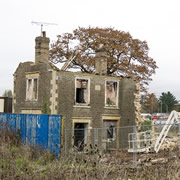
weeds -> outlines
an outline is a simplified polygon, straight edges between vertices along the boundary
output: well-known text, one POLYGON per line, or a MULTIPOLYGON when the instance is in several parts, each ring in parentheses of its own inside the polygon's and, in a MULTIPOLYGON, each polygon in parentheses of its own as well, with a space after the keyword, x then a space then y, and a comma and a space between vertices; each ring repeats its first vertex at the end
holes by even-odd
POLYGON ((72 180, 70 179, 78 180, 82 179, 93 180, 95 179, 100 180, 106 180, 110 179, 115 180, 133 180, 152 179, 156 180, 163 179, 180 179, 180 163, 179 149, 174 149, 173 152, 168 151, 164 151, 160 153, 160 155, 155 154, 153 158, 159 158, 157 156, 168 157, 166 163, 157 164, 153 165, 146 161, 153 157, 150 153, 146 159, 143 163, 139 164, 136 168, 132 167, 132 155, 128 154, 126 149, 121 151, 114 151, 107 154, 102 154, 97 145, 87 144, 89 145, 83 145, 81 152, 77 146, 68 151, 67 155, 63 157, 62 155, 60 159, 56 159, 54 154, 47 151, 43 151, 41 147, 26 146, 21 143, 19 134, 15 132, 11 131, 5 126, 0 130, 0 179, 29 179, 38 180, 55 179, 72 180))

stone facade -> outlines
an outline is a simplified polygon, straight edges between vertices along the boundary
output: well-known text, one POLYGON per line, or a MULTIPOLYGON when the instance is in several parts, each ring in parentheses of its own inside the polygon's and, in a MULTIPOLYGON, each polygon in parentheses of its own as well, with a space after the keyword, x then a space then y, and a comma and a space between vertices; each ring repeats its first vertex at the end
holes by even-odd
MULTIPOLYGON (((60 114, 64 116, 64 128, 67 129, 86 128, 90 129, 95 128, 103 128, 110 124, 116 127, 136 125, 139 121, 140 114, 139 95, 139 87, 137 82, 134 78, 114 77, 101 74, 99 68, 97 74, 89 74, 77 72, 62 71, 48 61, 47 51, 44 59, 39 61, 36 55, 36 62, 28 62, 20 63, 14 74, 14 99, 13 108, 15 113, 34 113, 41 114, 39 113, 60 114)), ((121 142, 128 138, 128 131, 125 134, 120 131, 117 146, 123 147, 127 147, 127 140, 125 144, 121 142)), ((44 38, 43 42, 49 43, 46 37, 39 37, 39 41, 44 38)), ((106 70, 103 64, 103 72, 106 70)), ((36 52, 40 51, 36 47, 36 52)))

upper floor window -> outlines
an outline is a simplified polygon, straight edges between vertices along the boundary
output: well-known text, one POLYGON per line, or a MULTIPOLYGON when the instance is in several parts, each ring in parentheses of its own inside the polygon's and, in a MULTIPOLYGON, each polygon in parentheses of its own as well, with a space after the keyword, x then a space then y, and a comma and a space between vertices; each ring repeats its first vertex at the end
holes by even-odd
POLYGON ((118 88, 119 90, 118 85, 118 81, 112 81, 108 80, 106 81, 105 90, 105 106, 118 106, 118 88))
POLYGON ((26 100, 37 100, 38 96, 38 78, 36 77, 32 77, 34 78, 27 78, 26 83, 26 100))
POLYGON ((91 80, 87 79, 76 78, 75 81, 75 104, 78 105, 89 105, 90 101, 90 81, 91 80))

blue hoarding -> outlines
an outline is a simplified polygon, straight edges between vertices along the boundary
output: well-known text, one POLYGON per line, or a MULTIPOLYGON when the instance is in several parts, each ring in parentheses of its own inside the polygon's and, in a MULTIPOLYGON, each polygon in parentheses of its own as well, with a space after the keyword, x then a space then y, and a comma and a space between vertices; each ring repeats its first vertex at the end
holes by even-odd
POLYGON ((20 131, 21 139, 24 144, 29 145, 41 146, 44 150, 48 150, 56 154, 56 156, 59 156, 61 151, 60 151, 62 127, 62 116, 60 115, 45 115, 25 114, 8 114, 0 113, 0 124, 5 123, 9 126, 10 130, 20 131))

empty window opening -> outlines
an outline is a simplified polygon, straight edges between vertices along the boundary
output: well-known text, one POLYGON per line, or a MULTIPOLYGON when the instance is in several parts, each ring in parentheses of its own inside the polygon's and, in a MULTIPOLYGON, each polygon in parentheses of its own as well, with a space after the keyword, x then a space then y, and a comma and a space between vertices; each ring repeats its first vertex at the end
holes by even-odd
POLYGON ((74 126, 74 144, 78 149, 79 150, 83 150, 84 144, 88 143, 87 142, 87 132, 88 128, 87 130, 88 124, 86 123, 75 123, 74 126))
POLYGON ((87 79, 76 79, 76 103, 83 104, 84 104, 88 105, 89 103, 89 96, 88 83, 89 83, 87 79))
POLYGON ((116 139, 117 129, 117 121, 115 120, 105 120, 103 121, 105 130, 104 131, 104 139, 107 140, 115 140, 116 139))
POLYGON ((37 100, 38 90, 38 78, 30 78, 32 79, 27 79, 26 84, 26 100, 37 100))
POLYGON ((117 106, 118 104, 118 100, 117 96, 118 92, 118 83, 114 81, 106 81, 106 93, 105 98, 106 96, 106 100, 105 103, 106 101, 106 106, 117 106))

